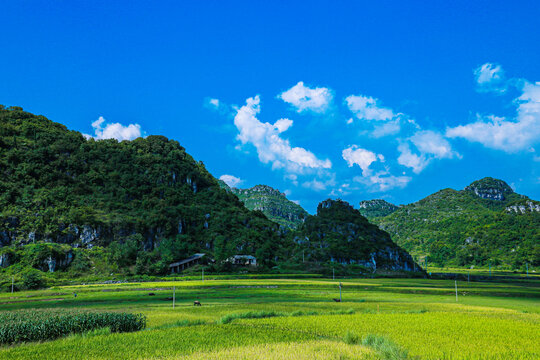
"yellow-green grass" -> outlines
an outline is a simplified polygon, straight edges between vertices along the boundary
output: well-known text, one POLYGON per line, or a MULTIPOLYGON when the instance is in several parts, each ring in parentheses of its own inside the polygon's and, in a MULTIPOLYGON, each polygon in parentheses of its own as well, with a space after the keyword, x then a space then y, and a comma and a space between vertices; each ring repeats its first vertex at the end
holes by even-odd
POLYGON ((441 273, 460 274, 465 275, 469 274, 472 276, 485 276, 483 277, 496 276, 512 277, 521 278, 531 278, 540 279, 540 271, 539 273, 535 267, 529 266, 529 272, 521 270, 519 271, 515 270, 501 269, 494 267, 490 271, 489 267, 487 268, 470 268, 448 267, 444 267, 428 266, 425 270, 429 273, 441 273))
POLYGON ((148 358, 179 359, 183 357, 216 359, 239 358, 277 358, 277 353, 290 354, 290 359, 317 358, 371 358, 382 356, 359 345, 347 345, 341 340, 349 331, 361 338, 371 334, 384 336, 421 359, 540 359, 540 353, 536 344, 540 342, 540 281, 519 279, 509 282, 458 282, 458 300, 456 304, 454 281, 421 279, 356 279, 342 280, 342 304, 331 300, 339 297, 338 281, 320 279, 252 279, 134 283, 95 285, 62 286, 51 289, 0 295, 0 311, 14 311, 18 309, 93 310, 122 311, 146 314, 148 321, 148 330, 126 334, 96 333, 83 336, 78 335, 49 342, 0 347, 0 359, 41 359, 45 358, 66 359, 77 357, 92 359, 115 359, 148 358), (270 318, 242 319, 246 314, 263 312, 278 315, 270 318), (240 314, 226 324, 220 324, 220 319, 231 314, 240 314), (172 306, 173 287, 176 288, 174 310, 172 306), (203 306, 193 306, 193 300, 200 300, 203 306), (330 315, 351 310, 354 314, 330 315))
POLYGON ((322 340, 317 341, 291 342, 245 346, 225 349, 213 352, 198 352, 188 356, 180 358, 187 360, 228 360, 232 359, 245 360, 261 360, 265 359, 288 360, 309 360, 342 359, 359 360, 376 359, 378 358, 373 350, 364 346, 346 344, 338 341, 322 340))

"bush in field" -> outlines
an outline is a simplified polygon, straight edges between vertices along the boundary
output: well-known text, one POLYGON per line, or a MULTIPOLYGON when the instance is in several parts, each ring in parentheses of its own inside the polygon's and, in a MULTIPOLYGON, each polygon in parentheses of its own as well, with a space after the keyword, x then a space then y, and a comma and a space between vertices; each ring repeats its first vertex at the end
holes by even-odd
POLYGON ((107 312, 66 313, 44 312, 34 312, 23 311, 0 314, 0 344, 10 344, 22 342, 51 340, 71 334, 77 334, 104 328, 109 328, 111 332, 130 332, 144 329, 146 325, 146 318, 143 314, 138 314, 107 312))
POLYGON ((371 348, 376 351, 381 358, 387 360, 397 360, 408 359, 408 352, 387 338, 383 336, 376 335, 370 334, 361 339, 358 335, 352 332, 348 331, 343 338, 344 342, 350 345, 360 344, 371 348))
POLYGON ((40 271, 32 269, 31 269, 26 272, 22 274, 22 280, 23 288, 26 289, 36 289, 43 288, 45 284, 44 283, 43 277, 40 271))

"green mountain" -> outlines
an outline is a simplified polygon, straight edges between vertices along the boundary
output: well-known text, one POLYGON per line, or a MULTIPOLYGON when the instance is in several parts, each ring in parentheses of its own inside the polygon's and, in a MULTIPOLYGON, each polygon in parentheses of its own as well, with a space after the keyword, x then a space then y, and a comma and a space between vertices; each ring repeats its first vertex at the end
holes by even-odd
POLYGON ((301 206, 287 199, 285 194, 267 185, 257 185, 248 189, 231 188, 231 192, 238 196, 238 197, 249 210, 259 210, 267 216, 271 220, 289 229, 296 229, 304 220, 309 215, 301 206))
POLYGON ((302 256, 309 261, 322 262, 336 262, 342 264, 354 264, 373 269, 402 270, 411 271, 417 268, 411 256, 393 242, 389 234, 368 221, 360 212, 342 200, 329 200, 319 203, 316 216, 309 216, 294 234, 294 241, 297 246, 296 254, 302 252, 302 256))
POLYGON ((270 221, 259 211, 248 211, 235 195, 220 188, 218 182, 206 169, 203 163, 194 160, 179 143, 161 136, 150 136, 127 141, 85 139, 79 132, 68 130, 65 126, 26 112, 17 107, 6 108, 0 105, 0 267, 14 265, 23 267, 28 266, 44 270, 71 269, 80 273, 115 272, 160 274, 168 272, 167 264, 199 252, 208 253, 218 261, 235 254, 251 254, 257 256, 259 264, 268 267, 280 260, 280 250, 284 241, 278 225, 270 221))
POLYGON ((382 199, 376 199, 372 200, 365 200, 360 202, 359 209, 360 213, 364 216, 369 218, 378 217, 383 217, 388 215, 396 211, 399 207, 386 201, 382 199))
POLYGON ((540 203, 514 192, 504 181, 488 177, 474 182, 462 190, 444 189, 417 202, 400 207, 390 214, 382 217, 371 216, 370 220, 392 235, 393 240, 416 257, 426 258, 430 263, 438 265, 475 266, 502 265, 518 269, 528 263, 536 266, 540 265, 540 203))

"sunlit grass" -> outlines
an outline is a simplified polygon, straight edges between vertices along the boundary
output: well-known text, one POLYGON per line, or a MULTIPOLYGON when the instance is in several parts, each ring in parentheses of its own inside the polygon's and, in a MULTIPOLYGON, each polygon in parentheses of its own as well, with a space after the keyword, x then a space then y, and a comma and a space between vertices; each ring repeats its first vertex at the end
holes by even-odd
POLYGON ((540 337, 540 283, 536 280, 504 282, 458 282, 458 303, 455 298, 455 281, 419 279, 342 279, 342 304, 331 300, 339 297, 338 281, 327 279, 231 279, 66 286, 43 290, 0 295, 0 311, 9 312, 19 309, 42 309, 47 311, 86 310, 143 313, 147 318, 147 330, 132 333, 116 334, 102 330, 42 343, 30 343, 9 347, 0 347, 0 359, 70 359, 78 355, 88 359, 179 359, 185 357, 196 359, 242 359, 285 358, 295 359, 384 358, 384 348, 407 352, 410 358, 433 359, 539 359, 540 354, 536 348, 540 337), (358 341, 347 344, 343 341, 348 332, 355 335, 358 341), (199 300, 203 306, 193 306, 193 300, 199 300), (171 302, 175 286, 175 307, 171 302))

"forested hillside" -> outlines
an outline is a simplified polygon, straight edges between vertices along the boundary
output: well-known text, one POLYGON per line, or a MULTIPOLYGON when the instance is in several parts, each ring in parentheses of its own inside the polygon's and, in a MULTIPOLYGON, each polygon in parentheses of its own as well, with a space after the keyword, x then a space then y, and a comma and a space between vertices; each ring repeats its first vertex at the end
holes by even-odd
POLYGON ((236 196, 220 188, 216 180, 205 168, 204 163, 195 161, 178 142, 161 136, 150 136, 127 141, 85 139, 79 132, 68 130, 65 126, 26 112, 17 107, 6 108, 2 106, 0 110, 0 266, 4 267, 15 264, 47 270, 70 269, 80 273, 118 271, 155 274, 166 273, 170 262, 184 258, 196 252, 207 252, 218 261, 238 253, 256 255, 263 266, 272 266, 279 257, 282 240, 278 225, 270 221, 260 212, 247 210, 236 196))
POLYGON ((329 261, 344 264, 354 264, 369 268, 374 270, 380 268, 384 269, 413 271, 416 267, 410 255, 394 243, 388 234, 370 222, 355 209, 346 202, 341 200, 328 200, 319 203, 316 216, 309 216, 294 235, 294 241, 297 246, 297 253, 301 252, 308 261, 317 261, 322 262, 329 261))
POLYGON ((491 178, 485 178, 474 182, 461 191, 450 189, 444 189, 419 201, 399 208, 389 215, 381 217, 373 216, 369 219, 391 234, 394 241, 418 258, 427 257, 429 263, 437 265, 476 266, 503 265, 513 268, 522 268, 527 263, 536 266, 540 265, 540 203, 514 192, 504 181, 491 178))
POLYGON ((267 185, 257 185, 248 189, 231 188, 231 190, 244 204, 249 210, 259 210, 265 214, 269 219, 289 229, 296 229, 304 220, 309 214, 301 206, 287 199, 285 194, 267 185))

